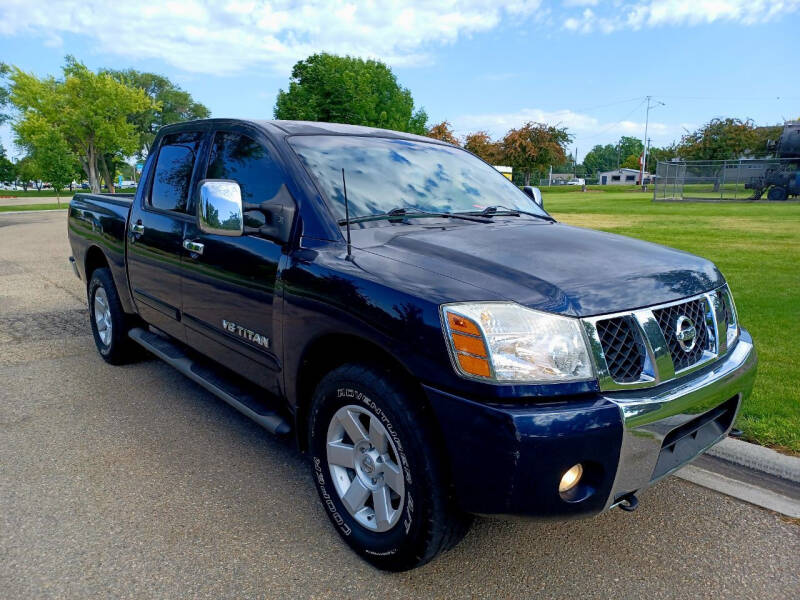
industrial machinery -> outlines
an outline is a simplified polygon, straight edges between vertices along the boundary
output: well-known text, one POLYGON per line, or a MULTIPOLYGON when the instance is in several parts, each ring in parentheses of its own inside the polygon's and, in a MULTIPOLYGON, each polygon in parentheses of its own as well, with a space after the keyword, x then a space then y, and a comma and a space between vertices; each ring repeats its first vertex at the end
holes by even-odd
POLYGON ((782 134, 778 140, 768 145, 769 150, 774 151, 776 163, 767 167, 762 175, 753 178, 745 184, 745 188, 754 190, 752 200, 759 200, 766 191, 768 200, 781 201, 790 197, 800 195, 800 121, 793 121, 785 124, 782 134))

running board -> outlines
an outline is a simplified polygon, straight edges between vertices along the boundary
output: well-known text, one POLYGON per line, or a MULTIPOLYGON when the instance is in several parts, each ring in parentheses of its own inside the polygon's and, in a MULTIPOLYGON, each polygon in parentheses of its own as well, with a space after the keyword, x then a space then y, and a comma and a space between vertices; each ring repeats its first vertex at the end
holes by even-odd
POLYGON ((274 434, 288 434, 291 430, 291 426, 282 416, 266 407, 244 386, 233 381, 212 364, 206 364, 191 358, 181 346, 162 336, 142 328, 132 328, 128 334, 130 338, 183 374, 223 400, 237 410, 274 434))

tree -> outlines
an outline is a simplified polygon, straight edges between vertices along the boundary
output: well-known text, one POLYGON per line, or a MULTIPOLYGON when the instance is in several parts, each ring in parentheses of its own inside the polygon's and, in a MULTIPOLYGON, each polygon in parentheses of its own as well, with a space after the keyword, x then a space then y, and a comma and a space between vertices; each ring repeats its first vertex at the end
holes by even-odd
POLYGON ((414 110, 414 102, 410 91, 398 84, 396 77, 389 67, 382 62, 320 52, 298 62, 293 67, 288 91, 279 90, 274 110, 275 118, 345 123, 379 127, 424 135, 426 131, 427 114, 421 109, 414 110))
POLYGON ((617 148, 610 144, 605 145, 596 145, 588 152, 584 158, 583 164, 588 172, 596 174, 603 171, 609 171, 617 168, 617 163, 618 157, 617 148))
POLYGON ((5 150, 1 144, 0 147, 0 182, 11 182, 15 180, 16 174, 16 168, 13 162, 8 159, 6 155, 5 150))
POLYGON ((640 139, 629 136, 622 136, 617 144, 617 151, 620 157, 627 162, 627 159, 631 156, 636 156, 636 166, 632 168, 638 169, 639 167, 638 161, 644 150, 644 144, 640 139))
POLYGON ((426 131, 426 136, 455 145, 460 145, 452 130, 451 124, 447 121, 443 121, 432 126, 426 131))
POLYGON ((33 159, 38 167, 41 178, 53 186, 60 206, 60 192, 71 184, 79 170, 78 160, 65 140, 53 129, 45 132, 35 140, 33 159))
POLYGON ((41 180, 41 175, 38 164, 31 155, 21 158, 16 164, 16 171, 17 177, 25 192, 27 190, 31 181, 37 182, 41 180))
POLYGON ((6 81, 12 69, 4 63, 0 62, 0 124, 1 124, 8 120, 11 116, 6 111, 10 104, 10 93, 8 85, 6 81))
POLYGON ((136 115, 131 119, 140 137, 140 156, 146 156, 149 152, 158 130, 165 125, 189 120, 209 118, 210 112, 207 107, 193 99, 191 95, 162 75, 146 72, 140 72, 133 69, 101 71, 101 74, 107 74, 117 81, 129 87, 143 90, 153 103, 150 108, 136 115))
POLYGON ((626 157, 621 164, 620 167, 623 168, 639 170, 640 168, 640 155, 635 154, 631 154, 626 157))
POLYGON ((106 156, 129 156, 138 150, 140 140, 132 120, 142 113, 160 107, 140 89, 133 89, 117 81, 108 74, 96 74, 72 57, 67 57, 62 79, 47 77, 42 79, 16 68, 12 69, 11 101, 20 113, 13 126, 19 144, 27 148, 33 146, 35 138, 51 128, 66 142, 68 148, 78 159, 88 178, 93 193, 100 192, 99 171, 103 170, 107 183, 110 176, 106 156))
POLYGON ((743 120, 736 118, 717 118, 710 121, 695 131, 683 136, 677 148, 678 154, 683 158, 689 160, 726 160, 739 158, 743 155, 753 153, 762 142, 762 138, 757 132, 752 120, 743 120))
POLYGON ((513 168, 518 169, 524 174, 524 184, 529 186, 532 173, 543 173, 550 165, 566 162, 566 148, 572 138, 566 129, 541 123, 528 122, 518 129, 513 129, 508 132, 502 142, 503 152, 505 159, 513 168))
POLYGON ((501 142, 492 140, 491 136, 485 131, 479 131, 466 135, 464 148, 481 158, 488 163, 494 165, 501 165, 503 161, 503 154, 501 142))
POLYGON ((678 156, 675 144, 673 144, 662 148, 656 147, 652 147, 648 150, 646 170, 651 173, 656 173, 657 166, 658 162, 666 162, 678 156))

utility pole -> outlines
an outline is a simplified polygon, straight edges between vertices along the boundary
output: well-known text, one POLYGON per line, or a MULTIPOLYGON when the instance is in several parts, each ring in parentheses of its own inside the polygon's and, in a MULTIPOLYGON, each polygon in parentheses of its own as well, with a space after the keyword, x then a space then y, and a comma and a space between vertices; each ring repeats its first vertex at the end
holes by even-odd
POLYGON ((662 106, 666 105, 663 102, 657 101, 651 107, 652 96, 648 95, 646 98, 647 102, 645 131, 644 140, 645 142, 643 154, 641 158, 639 183, 644 189, 643 178, 644 167, 647 157, 647 148, 649 117, 649 113, 650 109, 660 105, 662 106))

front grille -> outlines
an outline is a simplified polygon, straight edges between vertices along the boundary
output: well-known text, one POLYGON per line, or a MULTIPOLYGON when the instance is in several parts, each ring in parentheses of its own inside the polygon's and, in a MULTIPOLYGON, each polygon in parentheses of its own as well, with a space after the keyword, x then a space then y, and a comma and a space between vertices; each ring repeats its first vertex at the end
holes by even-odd
POLYGON ((619 317, 598 321, 596 327, 611 377, 618 383, 632 383, 640 380, 644 365, 645 349, 631 317, 619 317))
POLYGON ((710 338, 708 332, 706 319, 707 307, 707 302, 703 297, 691 301, 655 310, 653 312, 665 338, 676 372, 689 367, 700 361, 705 350, 710 350, 709 344, 710 338), (696 335, 693 346, 689 349, 685 349, 689 344, 682 344, 678 337, 678 320, 682 317, 687 317, 695 329, 696 335))

